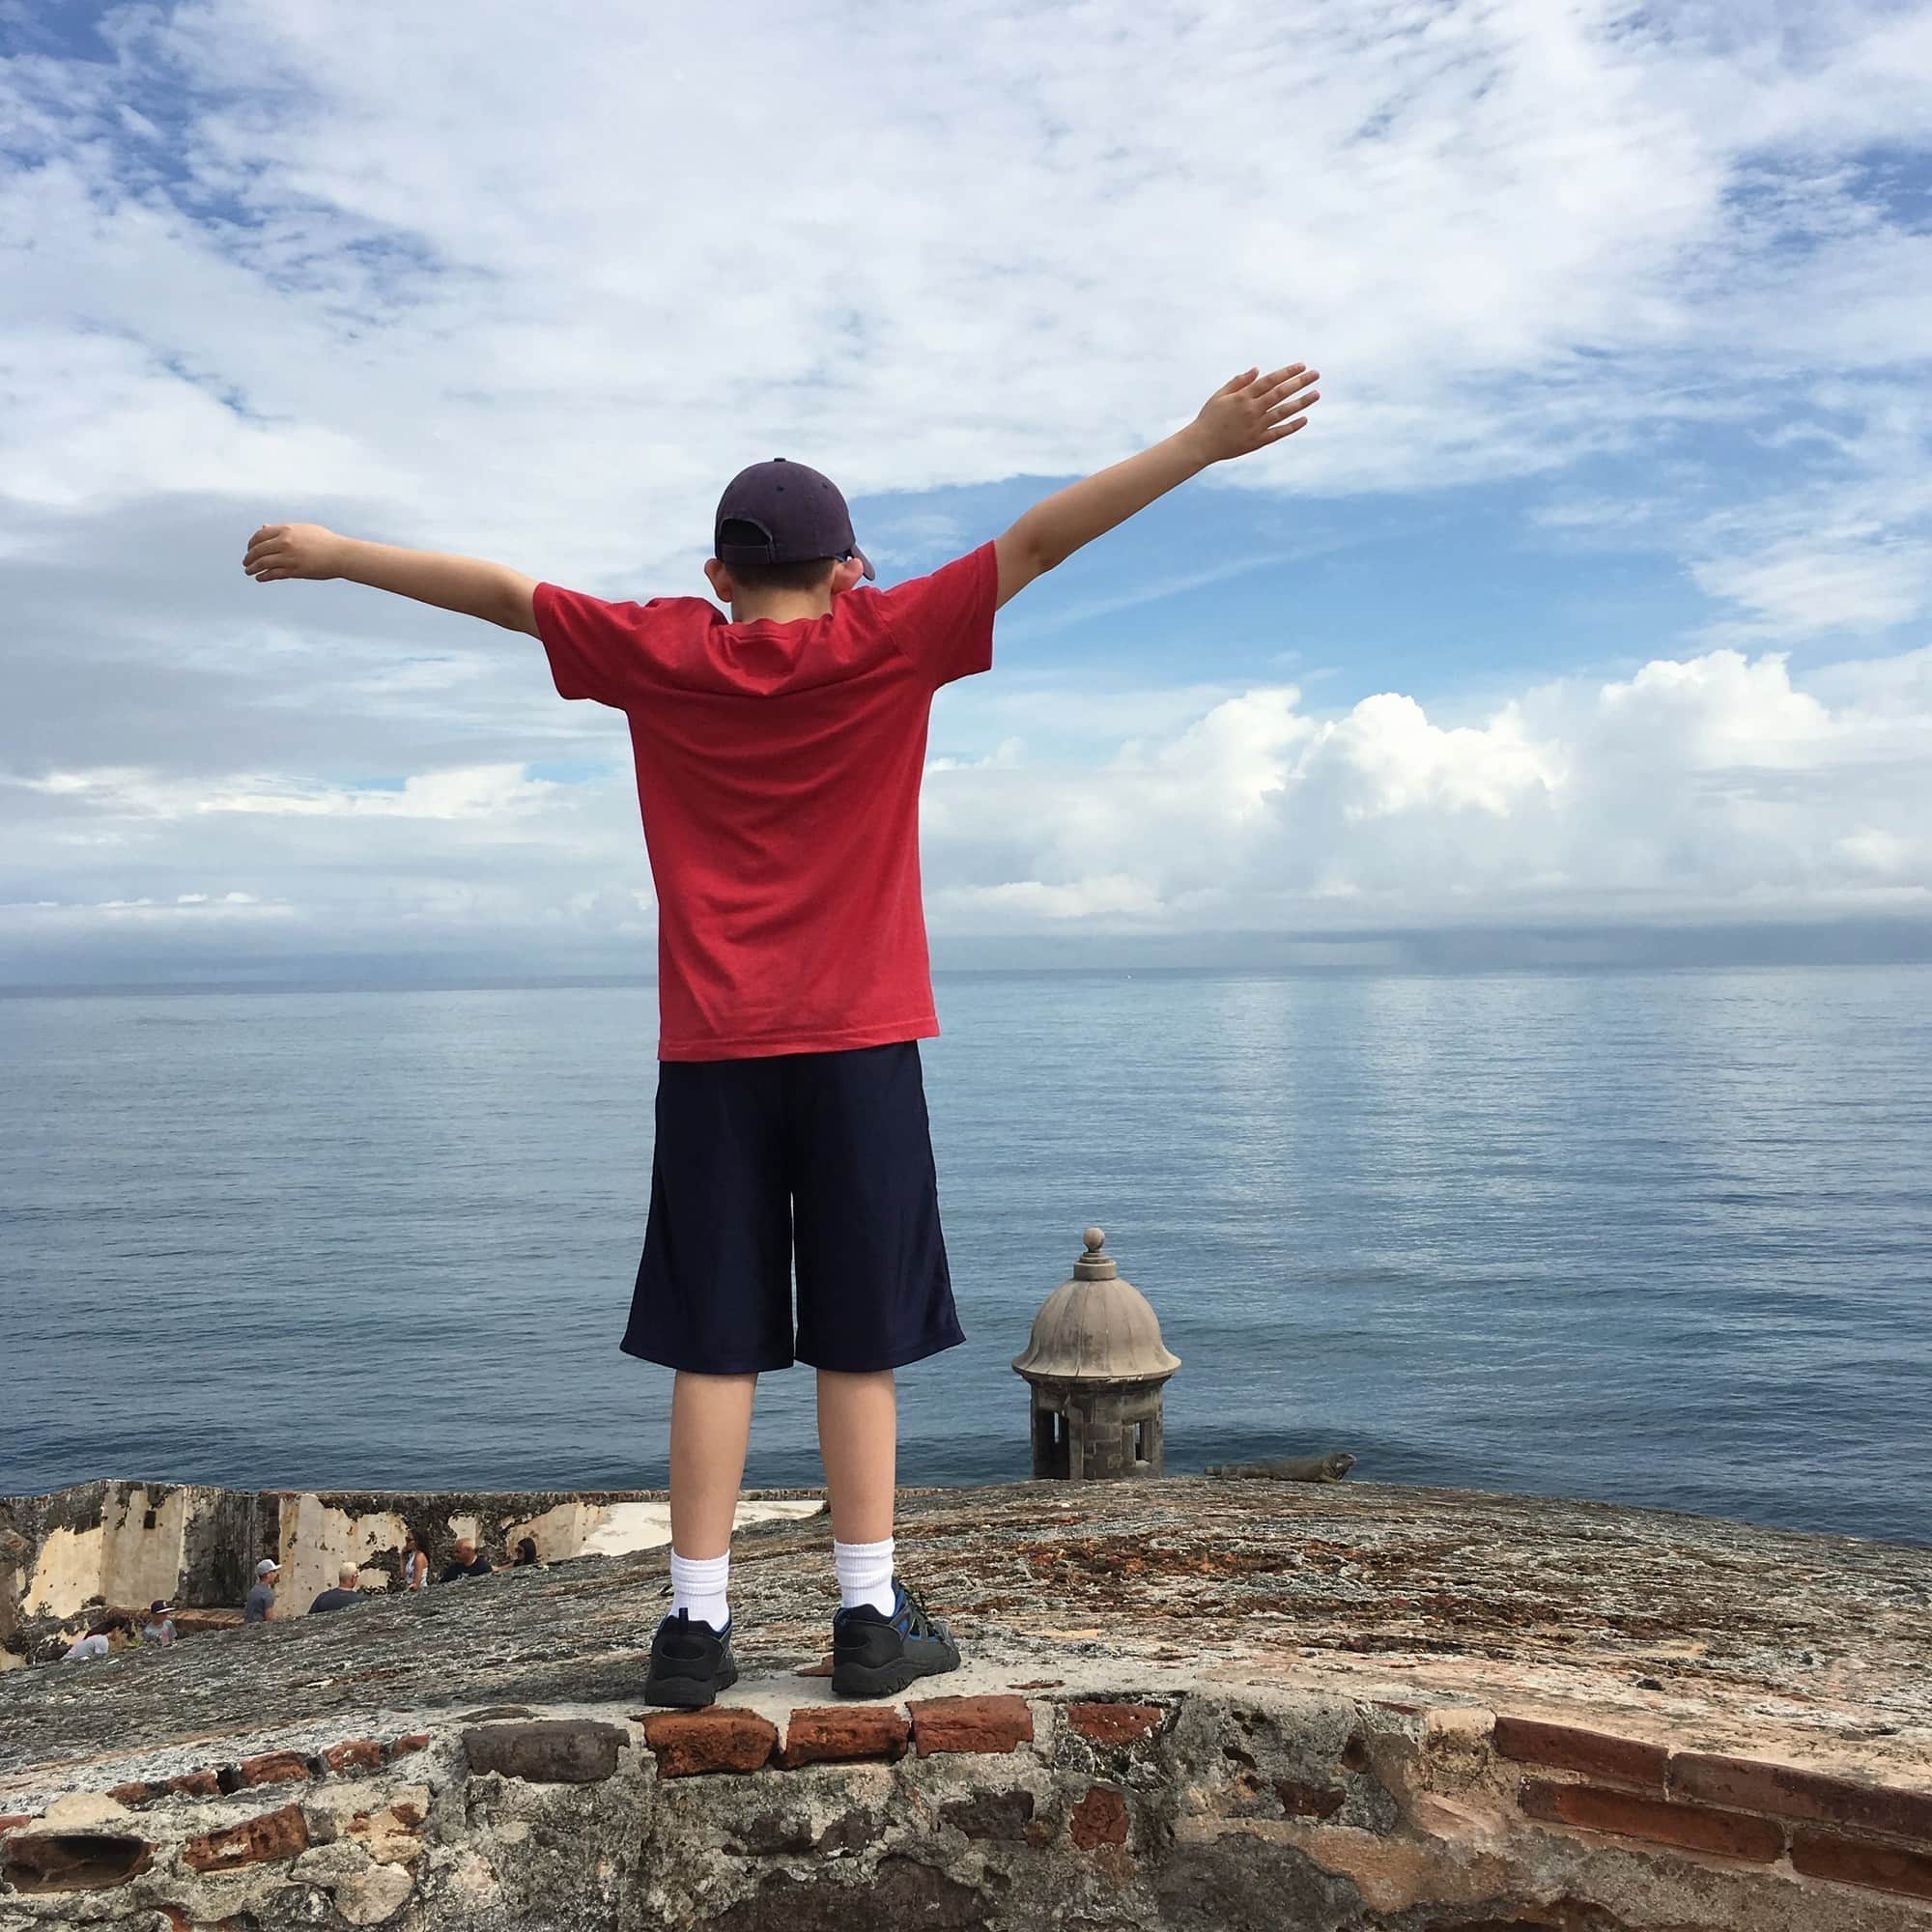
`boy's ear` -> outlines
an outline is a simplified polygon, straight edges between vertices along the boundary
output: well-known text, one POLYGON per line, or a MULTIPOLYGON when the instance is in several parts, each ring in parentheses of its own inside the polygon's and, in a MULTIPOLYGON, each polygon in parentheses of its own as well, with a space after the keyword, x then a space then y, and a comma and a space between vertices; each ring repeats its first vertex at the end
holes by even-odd
POLYGON ((840 560, 837 563, 828 587, 832 595, 836 596, 851 590, 864 581, 864 566, 857 557, 840 560))
POLYGON ((703 567, 705 575, 718 601, 728 608, 733 600, 735 593, 726 566, 719 559, 714 557, 705 560, 703 567))

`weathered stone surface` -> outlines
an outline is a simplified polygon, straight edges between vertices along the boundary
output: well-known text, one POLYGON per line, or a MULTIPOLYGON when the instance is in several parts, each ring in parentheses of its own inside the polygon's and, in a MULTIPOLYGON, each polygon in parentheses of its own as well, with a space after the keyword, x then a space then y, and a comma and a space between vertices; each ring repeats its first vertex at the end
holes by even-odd
POLYGON ((393 1918, 412 1893, 415 1887, 409 1873, 396 1864, 376 1864, 365 1872, 355 1874, 337 1883, 331 1889, 336 1911, 351 1926, 379 1926, 393 1918))
MULTIPOLYGON (((1856 1792, 1919 1793, 1932 1752, 1932 1691, 1921 1664, 1932 1554, 1589 1506, 1417 1492, 1269 1488, 1163 1481, 1057 1494, 1027 1487, 904 1497, 922 1585, 963 1641, 965 1667, 927 1690, 978 1701, 1044 1689, 1061 1701, 1009 1747, 767 1768, 737 1776, 664 1777, 656 1749, 615 1747, 611 1776, 562 1784, 475 1770, 458 1713, 521 1706, 565 1725, 611 1722, 636 1710, 663 1574, 662 1556, 585 1562, 117 1659, 86 1671, 13 1671, 0 1680, 0 1810, 153 1846, 151 1870, 85 1899, 0 1892, 0 1932, 88 1921, 122 1932, 206 1929, 246 1913, 249 1932, 289 1932, 384 1911, 414 1932, 695 1932, 705 1923, 983 1924, 989 1932, 1927 1932, 1916 1840, 1616 1784, 1609 1759, 1505 1758, 1493 1713, 1567 1732, 1654 1750, 1783 1768, 1856 1792), (307 1821, 307 1841, 242 1842, 238 1862, 203 1873, 183 1853, 236 1830, 239 1803, 169 1790, 200 1769, 289 1751, 312 1776, 249 1794, 307 1821), (1792 1864, 1641 1834, 1662 1812, 1674 1830, 1700 1813, 1803 1840, 1792 1864), (1524 1769, 1578 1804, 1655 1807, 1592 1812, 1590 1825, 1525 1817, 1516 1799, 1524 1769), (131 1814, 105 1794, 117 1785, 163 1790, 131 1814), (1151 1723, 1073 1715, 1079 1707, 1159 1712, 1151 1723), (381 1764, 335 1747, 384 1740, 381 1764)), ((821 1653, 832 1596, 817 1531, 783 1526, 750 1537, 734 1575, 745 1675, 708 1725, 782 1724, 795 1710, 839 1724, 850 1710, 793 1669, 821 1653)))
POLYGON ((431 1795, 426 1787, 414 1786, 398 1792, 388 1804, 354 1814, 345 1827, 348 1836, 363 1845, 373 1859, 385 1862, 408 1862, 423 1851, 422 1829, 426 1821, 431 1795))
POLYGON ((290 1805, 190 1838, 182 1849, 182 1862, 190 1870, 205 1874, 230 1870, 266 1861, 293 1858, 306 1849, 309 1841, 306 1822, 299 1806, 290 1805))
POLYGON ((605 1779, 616 1771, 618 1750, 628 1740, 620 1727, 600 1721, 565 1719, 497 1723, 464 1730, 462 1740, 471 1769, 538 1782, 582 1783, 605 1779))
POLYGON ((932 1928, 932 1932, 988 1925, 1006 1883, 998 1873, 986 1872, 980 1886, 961 1882, 939 1868, 900 1856, 882 1860, 870 1881, 838 1866, 829 1866, 806 1880, 781 1872, 764 1880, 755 1893, 714 1916, 696 1921, 709 1932, 853 1932, 854 1927, 932 1928))
POLYGON ((880 1759, 894 1761, 905 1754, 910 1720, 890 1704, 798 1708, 790 1714, 779 1761, 787 1769, 819 1762, 880 1759))
POLYGON ((913 1741, 921 1757, 942 1752, 996 1753, 1009 1751, 1034 1739, 1033 1712, 1023 1698, 1014 1695, 945 1696, 915 1701, 910 1707, 913 1741))
POLYGON ((968 1838, 1014 1841, 1022 1840, 1035 1815, 1036 1802, 1033 1792, 1023 1789, 977 1792, 969 1797, 952 1800, 940 1807, 940 1825, 962 1832, 968 1838))
POLYGON ((749 1711, 715 1707, 704 1711, 652 1713, 642 1719, 646 1744, 655 1756, 660 1776, 674 1777, 716 1773, 745 1773, 758 1770, 769 1761, 778 1744, 777 1725, 749 1711))
MULTIPOLYGON (((1158 1916, 1151 1921, 1167 1932, 1335 1932, 1358 1917, 1361 1896, 1350 1881, 1332 1876, 1300 1849, 1236 1829, 1183 1840, 1160 1865, 1152 1888, 1158 1916)), ((1472 1924, 1468 1932, 1490 1932, 1472 1924)))

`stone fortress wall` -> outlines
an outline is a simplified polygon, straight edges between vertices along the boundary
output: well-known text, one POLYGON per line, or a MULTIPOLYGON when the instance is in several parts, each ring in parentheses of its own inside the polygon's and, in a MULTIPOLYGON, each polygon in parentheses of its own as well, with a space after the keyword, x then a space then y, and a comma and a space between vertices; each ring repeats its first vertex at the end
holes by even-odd
MULTIPOLYGON (((743 1678, 712 1711, 649 1712, 639 1697, 668 1565, 662 1548, 576 1560, 87 1663, 0 1677, 0 1932, 80 1926, 158 1932, 367 1926, 558 1932, 832 1932, 832 1927, 1107 1932, 1932 1932, 1932 1551, 1611 1506, 1372 1485, 1141 1479, 904 1492, 898 1529, 904 1567, 961 1637, 965 1667, 888 1703, 834 1701, 822 1671, 835 1588, 825 1520, 767 1520, 736 1541, 731 1595, 743 1678)), ((477 1514, 463 1496, 435 1501, 448 1519, 477 1514)))
MULTIPOLYGON (((434 1565, 440 1565, 459 1537, 468 1536, 498 1566, 519 1540, 529 1537, 543 1564, 660 1548, 669 1542, 668 1505, 663 1492, 469 1492, 250 1491, 141 1482, 97 1481, 43 1496, 0 1497, 0 1669, 14 1668, 56 1650, 72 1632, 105 1609, 143 1610, 158 1597, 182 1606, 186 1634, 228 1620, 192 1614, 238 1610, 261 1556, 283 1565, 276 1588, 278 1617, 301 1616, 317 1593, 334 1585, 342 1563, 358 1564, 365 1592, 392 1591, 399 1584, 402 1548, 411 1530, 427 1540, 434 1565)), ((753 1492, 741 1505, 741 1523, 811 1514, 820 1507, 817 1492, 753 1492)))

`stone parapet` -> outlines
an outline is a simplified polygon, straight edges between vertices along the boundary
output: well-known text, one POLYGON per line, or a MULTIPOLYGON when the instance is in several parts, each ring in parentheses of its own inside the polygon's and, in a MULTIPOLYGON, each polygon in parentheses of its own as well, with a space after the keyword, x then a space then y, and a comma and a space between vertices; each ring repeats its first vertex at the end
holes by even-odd
POLYGON ((1269 1486, 1162 1481, 1051 1492, 1032 1486, 908 1496, 899 1522, 903 1561, 963 1640, 966 1667, 887 1702, 834 1700, 819 1662, 833 1597, 823 1525, 774 1523, 738 1539, 732 1591, 743 1680, 708 1712, 650 1712, 637 1700, 665 1571, 661 1555, 600 1559, 299 1625, 232 1632, 88 1670, 16 1672, 0 1684, 0 1932, 77 1924, 135 1928, 361 1926, 812 1932, 829 1926, 1228 1932, 1932 1932, 1932 1689, 1922 1665, 1932 1553, 1565 1504, 1356 1489, 1280 1496, 1269 1486), (1643 1555, 1642 1628, 1619 1584, 1643 1555))

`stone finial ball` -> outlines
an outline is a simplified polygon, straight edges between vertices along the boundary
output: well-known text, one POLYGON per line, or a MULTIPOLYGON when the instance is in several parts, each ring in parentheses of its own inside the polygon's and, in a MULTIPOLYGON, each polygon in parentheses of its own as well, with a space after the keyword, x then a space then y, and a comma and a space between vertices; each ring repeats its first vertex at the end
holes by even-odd
POLYGON ((1096 1253, 1103 1247, 1105 1238, 1104 1233, 1098 1226, 1090 1226, 1085 1230, 1083 1238, 1086 1249, 1091 1253, 1096 1253))

